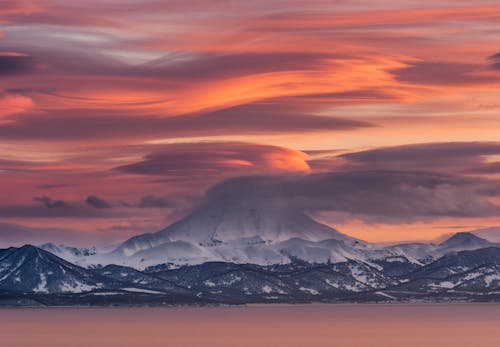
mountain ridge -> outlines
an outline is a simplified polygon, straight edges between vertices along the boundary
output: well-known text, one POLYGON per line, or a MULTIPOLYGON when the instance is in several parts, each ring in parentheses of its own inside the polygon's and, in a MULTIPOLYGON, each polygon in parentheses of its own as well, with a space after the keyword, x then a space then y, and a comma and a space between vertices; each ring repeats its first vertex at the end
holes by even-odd
POLYGON ((424 266, 410 263, 403 258, 391 258, 372 264, 356 260, 348 260, 340 262, 310 263, 299 261, 277 265, 240 264, 224 262, 209 262, 172 269, 152 269, 145 271, 114 265, 92 269, 83 269, 34 246, 26 246, 0 250, 0 305, 35 305, 164 305, 187 304, 214 304, 326 302, 449 301, 500 301, 500 248, 492 247, 450 253, 424 266), (92 285, 75 287, 67 291, 62 284, 76 277, 92 285), (22 280, 16 282, 11 281, 16 276, 22 280), (62 265, 67 271, 57 271, 62 265))

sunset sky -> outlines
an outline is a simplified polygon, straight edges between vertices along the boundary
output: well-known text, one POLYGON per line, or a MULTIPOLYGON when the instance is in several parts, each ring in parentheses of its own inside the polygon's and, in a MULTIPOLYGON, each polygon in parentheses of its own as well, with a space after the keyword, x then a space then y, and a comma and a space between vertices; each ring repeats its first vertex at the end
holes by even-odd
MULTIPOLYGON (((15 242, 32 238, 34 242, 50 239, 66 243, 109 244, 136 234, 158 230, 181 217, 202 200, 207 189, 229 177, 262 175, 266 185, 288 193, 307 213, 347 234, 371 241, 430 240, 448 233, 500 225, 500 6, 498 1, 294 0, 287 1, 53 0, 0 0, 0 236, 15 242)), ((235 180, 253 191, 254 179, 235 180)))

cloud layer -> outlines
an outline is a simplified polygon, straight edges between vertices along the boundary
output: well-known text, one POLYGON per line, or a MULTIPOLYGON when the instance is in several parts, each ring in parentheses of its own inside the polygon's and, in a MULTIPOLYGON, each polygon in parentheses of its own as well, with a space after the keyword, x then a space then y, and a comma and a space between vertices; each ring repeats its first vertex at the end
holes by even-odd
POLYGON ((349 165, 360 168, 374 169, 417 170, 443 172, 462 174, 466 173, 473 174, 499 174, 498 167, 500 161, 496 161, 500 153, 500 143, 486 142, 464 142, 462 143, 432 143, 408 145, 375 149, 364 151, 345 154, 339 157, 347 160, 349 165))
POLYGON ((211 189, 207 196, 206 204, 215 204, 221 201, 237 201, 243 197, 250 204, 262 205, 277 202, 288 204, 290 209, 312 212, 329 211, 345 212, 370 221, 398 222, 424 218, 449 217, 481 217, 496 216, 500 211, 500 206, 490 201, 492 193, 498 195, 500 186, 498 181, 480 181, 447 175, 422 172, 394 171, 351 171, 353 172, 327 173, 288 177, 241 177, 222 182, 211 189))
POLYGON ((207 142, 205 143, 187 143, 162 146, 162 150, 147 155, 143 160, 139 162, 117 167, 116 170, 127 173, 158 176, 184 177, 189 176, 196 177, 203 176, 222 177, 228 175, 280 172, 306 172, 311 170, 306 162, 307 156, 301 152, 282 147, 234 142, 207 142))

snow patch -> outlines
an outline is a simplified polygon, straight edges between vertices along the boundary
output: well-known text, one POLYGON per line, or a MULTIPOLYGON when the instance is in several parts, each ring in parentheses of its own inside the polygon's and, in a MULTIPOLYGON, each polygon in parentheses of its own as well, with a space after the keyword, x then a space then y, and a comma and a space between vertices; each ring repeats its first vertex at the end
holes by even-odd
POLYGON ((34 292, 39 293, 48 293, 47 283, 47 279, 45 275, 46 274, 40 273, 40 282, 37 287, 33 289, 34 292))
POLYGON ((298 289, 304 292, 306 292, 312 295, 319 295, 320 293, 316 290, 311 288, 301 287, 298 289))
POLYGON ((396 299, 397 298, 386 293, 380 291, 376 291, 378 292, 375 292, 375 294, 388 298, 392 299, 396 299))
POLYGON ((166 294, 163 292, 139 288, 120 288, 123 290, 130 292, 144 293, 153 294, 166 294))
POLYGON ((205 283, 204 284, 209 287, 215 287, 216 285, 213 281, 207 280, 203 282, 205 283))
POLYGON ((268 285, 266 285, 262 287, 262 291, 267 294, 271 293, 274 290, 268 285))
POLYGON ((75 281, 71 283, 69 282, 63 282, 60 288, 62 292, 79 293, 91 291, 98 288, 97 286, 90 285, 77 281, 75 281))

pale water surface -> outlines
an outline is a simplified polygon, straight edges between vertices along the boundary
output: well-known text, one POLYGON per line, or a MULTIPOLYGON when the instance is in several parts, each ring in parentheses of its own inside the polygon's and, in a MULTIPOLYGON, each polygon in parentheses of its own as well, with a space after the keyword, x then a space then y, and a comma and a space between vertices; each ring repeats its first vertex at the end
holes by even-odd
POLYGON ((500 304, 404 305, 283 305, 242 307, 180 308, 142 308, 86 309, 63 308, 49 309, 0 309, 0 347, 118 347, 137 346, 146 347, 169 346, 389 346, 500 346, 500 304))

